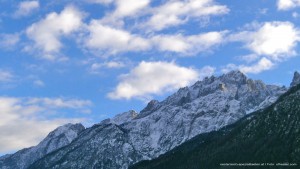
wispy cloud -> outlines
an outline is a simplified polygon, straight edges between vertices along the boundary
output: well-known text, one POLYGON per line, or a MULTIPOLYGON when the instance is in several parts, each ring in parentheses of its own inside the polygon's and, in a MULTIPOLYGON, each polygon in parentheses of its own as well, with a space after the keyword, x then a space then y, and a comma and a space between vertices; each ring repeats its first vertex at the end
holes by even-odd
POLYGON ((39 1, 35 0, 31 0, 33 1, 23 1, 19 3, 18 8, 15 13, 14 16, 17 17, 22 17, 27 16, 31 14, 38 9, 39 9, 40 6, 39 1))
POLYGON ((17 44, 18 44, 20 40, 20 36, 17 32, 16 34, 0 34, 0 49, 9 50, 14 50, 17 44))
POLYGON ((13 81, 13 80, 15 77, 10 71, 2 70, 0 68, 0 83, 4 83, 13 81))

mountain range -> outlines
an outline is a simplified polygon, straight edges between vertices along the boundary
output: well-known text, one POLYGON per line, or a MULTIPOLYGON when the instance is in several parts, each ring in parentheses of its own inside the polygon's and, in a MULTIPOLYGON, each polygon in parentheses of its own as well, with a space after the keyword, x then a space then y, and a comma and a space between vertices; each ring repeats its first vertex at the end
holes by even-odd
POLYGON ((208 133, 202 134, 186 142, 156 159, 149 161, 144 161, 134 165, 130 169, 194 169, 206 168, 213 169, 236 167, 243 168, 295 168, 299 168, 300 162, 300 84, 292 88, 278 99, 274 104, 263 110, 261 110, 246 116, 237 122, 231 125, 223 127, 221 130, 208 133))
MULTIPOLYGON (((32 169, 49 168, 65 169, 74 168, 125 169, 134 164, 141 161, 155 159, 165 153, 169 153, 180 149, 178 146, 187 144, 192 145, 192 141, 199 140, 197 137, 201 137, 200 141, 197 145, 202 143, 201 138, 205 141, 210 140, 235 130, 235 126, 240 128, 247 127, 248 123, 257 124, 244 119, 255 119, 257 112, 263 112, 273 106, 279 97, 288 91, 288 88, 274 85, 266 85, 262 81, 249 79, 244 74, 239 71, 232 71, 219 77, 211 76, 197 82, 192 86, 179 89, 177 92, 160 102, 156 100, 150 101, 146 107, 138 113, 132 110, 120 114, 111 119, 107 119, 86 129, 80 124, 72 125, 68 124, 57 129, 52 132, 37 146, 21 150, 11 155, 7 155, 0 158, 0 168, 7 169, 13 169, 18 168, 23 169, 28 168, 32 169), (213 133, 211 137, 202 133, 213 133)), ((300 82, 300 76, 298 72, 295 72, 291 86, 297 86, 300 82)), ((259 133, 259 128, 252 127, 254 129, 246 131, 254 134, 259 133)), ((218 143, 214 143, 215 152, 218 152, 218 143)), ((236 137, 243 138, 243 133, 236 137)), ((232 147, 227 141, 226 146, 232 147)), ((202 151, 209 154, 209 151, 202 151)))

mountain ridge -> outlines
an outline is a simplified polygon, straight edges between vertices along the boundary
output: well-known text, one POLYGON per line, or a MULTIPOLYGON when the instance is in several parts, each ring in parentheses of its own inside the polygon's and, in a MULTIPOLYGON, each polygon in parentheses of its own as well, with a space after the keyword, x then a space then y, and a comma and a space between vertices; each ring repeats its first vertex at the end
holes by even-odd
MULTIPOLYGON (((230 165, 237 167, 235 164, 263 164, 263 168, 297 168, 300 164, 300 115, 300 85, 292 87, 289 91, 282 95, 275 103, 263 110, 260 110, 252 114, 247 115, 234 124, 226 126, 218 131, 201 134, 153 160, 140 162, 128 168, 131 169, 166 169, 170 168, 175 169, 191 169, 208 168, 212 169, 225 168, 230 168, 230 165), (280 164, 288 164, 288 166, 283 166, 280 164), (268 163, 273 165, 265 165, 268 163)), ((262 168, 262 166, 253 166, 250 168, 262 168)), ((246 168, 250 166, 239 166, 239 168, 246 168)))
POLYGON ((110 120, 101 121, 96 127, 103 128, 93 136, 82 133, 80 137, 67 146, 44 157, 33 164, 30 168, 83 168, 83 166, 90 168, 116 168, 125 169, 130 165, 142 160, 152 159, 170 150, 188 140, 201 133, 215 130, 232 123, 255 110, 263 108, 274 101, 280 95, 286 91, 286 88, 280 87, 273 85, 266 85, 261 81, 249 79, 244 74, 239 71, 233 71, 218 77, 212 76, 197 82, 192 86, 179 89, 178 91, 161 102, 157 101, 152 101, 138 114, 133 118, 125 118, 123 123, 119 120, 117 124, 110 120), (90 154, 84 153, 84 150, 88 151, 90 154), (60 160, 63 155, 64 159, 60 160), (100 144, 93 144, 96 142, 100 144))
POLYGON ((273 85, 266 85, 262 81, 250 79, 239 71, 233 71, 218 77, 213 76, 205 78, 201 81, 197 81, 194 85, 182 88, 161 102, 154 100, 149 102, 147 106, 139 113, 132 111, 122 113, 111 119, 106 119, 95 125, 82 131, 79 136, 69 144, 54 151, 46 155, 34 163, 30 168, 84 168, 83 166, 91 168, 95 167, 100 168, 117 168, 124 169, 133 164, 139 161, 153 159, 194 137, 199 134, 216 130, 233 123, 248 114, 255 111, 266 107, 276 101, 278 96, 286 92, 286 88, 273 85), (78 160, 80 156, 83 160, 78 160))

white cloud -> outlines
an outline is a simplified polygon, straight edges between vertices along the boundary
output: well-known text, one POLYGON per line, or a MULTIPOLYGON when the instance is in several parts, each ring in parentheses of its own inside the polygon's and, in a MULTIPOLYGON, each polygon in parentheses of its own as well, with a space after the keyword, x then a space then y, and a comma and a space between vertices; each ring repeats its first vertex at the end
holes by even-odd
POLYGON ((19 34, 0 34, 0 48, 8 50, 11 49, 13 49, 17 44, 20 40, 19 34))
POLYGON ((298 7, 300 6, 300 0, 278 0, 277 2, 277 6, 279 10, 288 10, 293 8, 298 7))
POLYGON ((108 61, 110 62, 98 63, 93 63, 91 66, 91 70, 94 71, 98 70, 99 69, 104 67, 105 68, 109 68, 114 69, 121 68, 125 67, 125 64, 121 62, 115 61, 108 61))
POLYGON ((233 64, 229 64, 221 71, 226 72, 231 70, 238 69, 245 73, 252 73, 256 74, 273 68, 280 63, 297 54, 296 49, 297 45, 300 40, 300 33, 299 29, 295 27, 292 23, 288 22, 266 22, 262 24, 258 23, 253 23, 246 26, 245 28, 249 30, 231 34, 227 38, 227 42, 244 42, 246 48, 250 50, 252 53, 244 56, 240 56, 239 59, 248 63, 237 65, 233 64), (251 62, 257 61, 254 63, 251 62), (250 66, 249 63, 252 63, 250 66))
POLYGON ((30 98, 29 100, 28 98, 28 103, 33 104, 38 104, 43 106, 44 107, 61 108, 67 108, 76 109, 92 105, 91 101, 85 100, 72 99, 56 98, 30 98))
POLYGON ((142 9, 148 6, 150 2, 150 0, 125 0, 127 1, 121 0, 117 0, 115 1, 116 5, 116 9, 113 14, 114 15, 118 17, 130 16, 135 15, 142 9))
MULTIPOLYGON (((113 99, 130 99, 134 97, 137 98, 146 98, 154 94, 160 94, 168 91, 172 91, 181 87, 186 86, 195 81, 199 78, 199 72, 193 69, 179 66, 172 62, 171 63, 167 62, 148 62, 142 61, 138 66, 131 70, 129 74, 125 74, 121 76, 121 80, 113 92, 109 93, 108 96, 113 99)), ((205 71, 207 72, 212 69, 206 68, 205 71)))
POLYGON ((115 1, 113 0, 86 0, 87 2, 92 3, 106 4, 109 4, 115 1))
POLYGON ((256 64, 249 66, 244 66, 244 65, 239 67, 240 70, 245 73, 252 73, 256 74, 266 70, 269 70, 274 67, 274 63, 268 59, 264 57, 263 58, 259 60, 256 64))
POLYGON ((238 65, 238 66, 234 64, 229 64, 225 66, 222 70, 223 73, 226 73, 232 70, 239 70, 243 72, 244 73, 248 73, 257 74, 262 72, 268 70, 272 69, 276 64, 274 63, 270 60, 264 57, 258 61, 258 62, 251 65, 238 65))
POLYGON ((195 35, 185 36, 181 34, 173 35, 156 35, 148 37, 141 37, 140 35, 132 34, 124 30, 111 27, 103 25, 100 20, 93 20, 88 27, 89 35, 83 41, 83 43, 87 48, 95 50, 99 53, 103 53, 108 55, 112 55, 117 54, 121 52, 135 51, 147 51, 152 49, 156 49, 160 51, 165 51, 184 54, 185 55, 194 55, 198 53, 203 51, 207 51, 211 48, 220 44, 223 42, 223 38, 227 31, 217 32, 211 32, 195 35))
POLYGON ((150 1, 151 0, 125 0, 127 1, 121 0, 113 0, 111 1, 106 1, 103 3, 102 1, 102 4, 108 4, 113 3, 115 7, 114 10, 106 14, 105 17, 101 18, 100 22, 104 25, 107 25, 120 28, 124 26, 125 23, 124 18, 127 17, 133 17, 137 18, 141 17, 141 13, 145 13, 145 9, 147 11, 149 7, 150 1))
POLYGON ((246 55, 240 56, 238 58, 243 61, 248 62, 246 63, 250 63, 257 60, 258 58, 259 60, 259 56, 256 54, 250 54, 246 55))
POLYGON ((7 82, 11 82, 14 78, 14 76, 11 72, 3 70, 0 69, 0 83, 7 82))
POLYGON ((172 26, 176 26, 184 23, 190 19, 191 18, 196 18, 207 17, 215 15, 220 15, 225 14, 229 12, 229 10, 226 6, 217 4, 214 0, 187 0, 183 1, 177 0, 169 0, 164 4, 153 9, 152 8, 153 14, 150 18, 148 22, 144 24, 144 27, 150 28, 153 30, 161 30, 172 26))
POLYGON ((205 66, 199 70, 198 71, 199 76, 197 80, 201 80, 206 77, 212 76, 215 72, 216 68, 214 67, 209 66, 205 66))
MULTIPOLYGON (((59 52, 63 45, 60 40, 61 36, 66 36, 79 29, 82 25, 83 13, 77 9, 71 6, 67 6, 60 14, 54 12, 47 15, 45 19, 43 19, 38 22, 31 25, 26 31, 27 36, 34 41, 34 48, 42 51, 43 58, 51 60, 57 59, 54 54, 59 53, 59 52)), ((27 46, 27 50, 30 49, 32 48, 29 46, 27 46)))
POLYGON ((72 99, 52 98, 54 99, 46 98, 20 98, 4 97, 0 97, 0 117, 1 115, 0 124, 0 153, 4 153, 14 151, 23 148, 35 145, 42 139, 51 131, 57 127, 66 123, 73 122, 78 122, 84 119, 66 118, 49 118, 53 113, 57 112, 61 115, 63 112, 62 108, 77 110, 87 110, 91 103, 89 101, 72 99))
POLYGON ((88 48, 97 50, 110 54, 116 54, 120 52, 131 51, 140 51, 149 49, 150 45, 148 41, 146 39, 142 38, 137 35, 131 34, 128 32, 124 30, 114 28, 107 26, 102 25, 99 21, 95 20, 92 20, 89 26, 88 25, 89 34, 84 43, 88 48))
POLYGON ((29 15, 40 7, 39 2, 40 1, 34 0, 32 1, 24 1, 19 3, 17 11, 15 12, 15 16, 18 17, 27 16, 29 15))
POLYGON ((182 34, 174 35, 157 35, 152 38, 153 44, 155 46, 160 50, 163 51, 167 51, 179 53, 182 53, 186 55, 193 55, 203 51, 206 51, 213 47, 218 45, 222 43, 223 42, 223 38, 226 33, 226 31, 222 31, 224 32, 210 32, 197 35, 186 36, 180 35, 182 34))
POLYGON ((288 22, 267 22, 262 25, 260 25, 253 31, 247 31, 241 32, 237 34, 232 35, 229 37, 230 41, 242 41, 246 43, 246 47, 258 55, 263 55, 275 60, 279 60, 287 57, 292 56, 296 54, 295 48, 300 39, 300 35, 299 31, 292 23, 288 22))

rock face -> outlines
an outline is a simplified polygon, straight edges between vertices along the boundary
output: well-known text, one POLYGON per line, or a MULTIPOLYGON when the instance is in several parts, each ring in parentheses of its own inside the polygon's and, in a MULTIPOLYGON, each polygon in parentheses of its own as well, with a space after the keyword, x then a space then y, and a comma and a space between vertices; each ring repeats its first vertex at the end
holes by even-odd
MULTIPOLYGON (((149 161, 144 161, 134 165, 129 169, 184 169, 182 168, 193 169, 206 168, 211 169, 234 168, 245 168, 241 167, 222 166, 219 164, 250 163, 262 164, 265 163, 287 163, 296 165, 294 166, 276 166, 276 168, 299 168, 300 156, 300 86, 298 85, 290 89, 287 93, 280 97, 276 103, 266 109, 248 115, 232 125, 224 127, 221 130, 199 135, 163 155, 156 159, 149 161)), ((260 166, 255 168, 275 168, 273 166, 260 166)), ((248 166, 247 168, 254 168, 248 166)))
POLYGON ((149 103, 146 108, 138 114, 131 112, 123 113, 115 118, 106 120, 85 130, 78 138, 68 145, 52 153, 47 155, 33 164, 29 168, 33 169, 48 168, 66 169, 74 168, 121 169, 126 169, 130 165, 142 160, 152 159, 172 149, 199 134, 217 130, 225 126, 233 123, 248 114, 257 110, 264 108, 274 102, 282 93, 286 92, 286 88, 270 85, 266 85, 261 81, 249 79, 239 71, 233 71, 219 77, 210 77, 196 83, 190 87, 181 88, 180 90, 163 101, 159 102, 154 100, 149 103))
POLYGON ((50 153, 58 149, 71 143, 78 135, 81 132, 85 129, 83 125, 81 124, 66 124, 66 125, 59 127, 53 131, 49 133, 47 137, 36 146, 29 148, 24 149, 17 152, 15 154, 9 155, 4 156, 0 158, 0 168, 3 169, 26 169, 26 168, 37 160, 50 153))
POLYGON ((300 76, 299 72, 296 71, 294 74, 294 76, 291 84, 289 85, 291 86, 295 86, 299 84, 300 84, 300 76))

